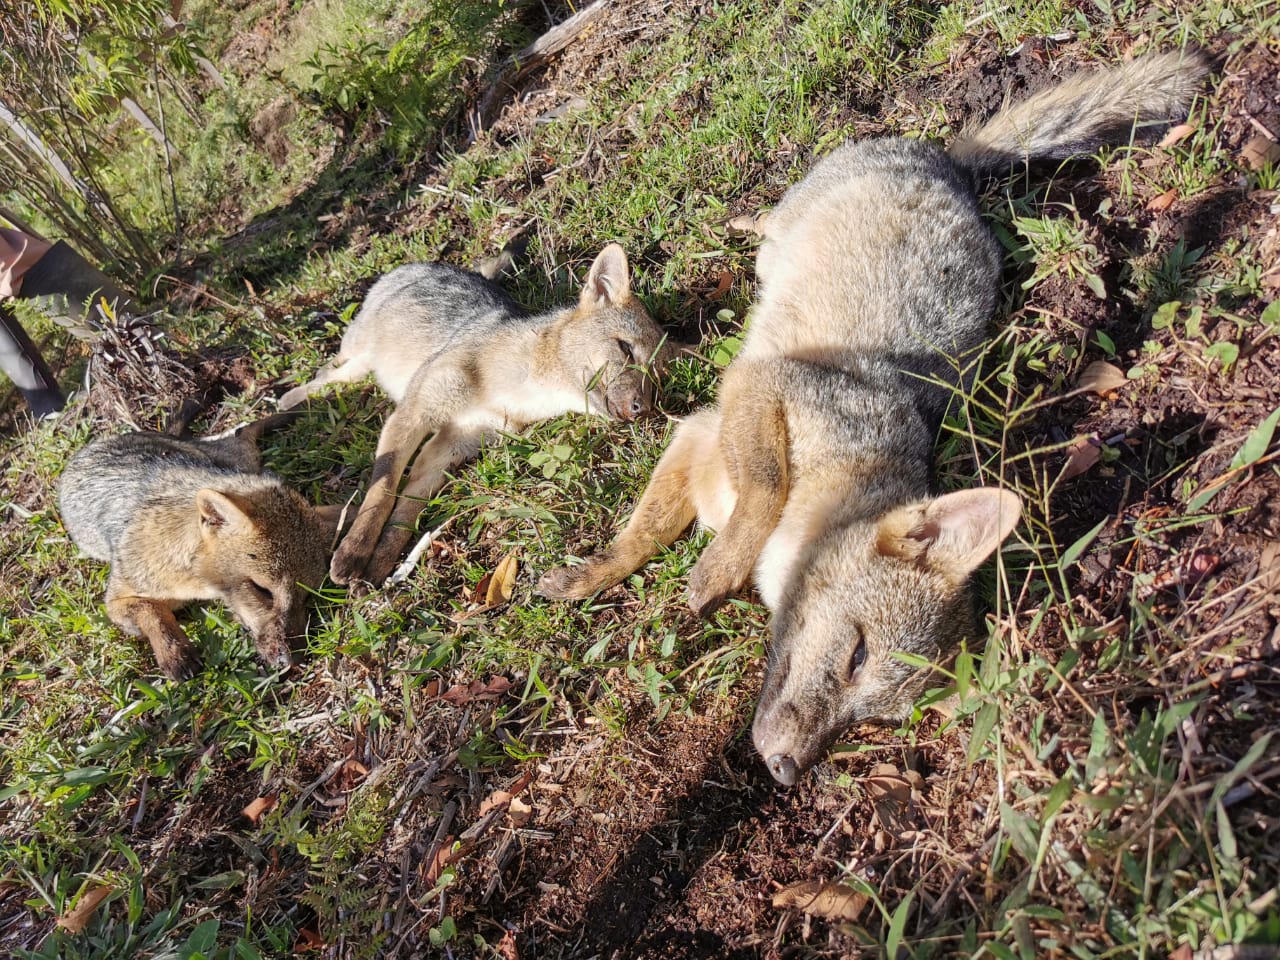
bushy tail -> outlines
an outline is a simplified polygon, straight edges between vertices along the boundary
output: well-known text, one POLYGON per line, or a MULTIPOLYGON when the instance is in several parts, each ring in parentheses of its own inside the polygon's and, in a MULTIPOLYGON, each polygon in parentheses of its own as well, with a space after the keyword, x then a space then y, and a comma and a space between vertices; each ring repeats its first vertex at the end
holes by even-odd
POLYGON ((947 151, 954 160, 978 173, 996 173, 1031 160, 1052 160, 1090 153, 1106 143, 1126 142, 1135 123, 1170 121, 1185 112, 1209 68, 1208 57, 1197 51, 1181 51, 1146 56, 1122 65, 1097 71, 1076 73, 1057 86, 1006 107, 984 124, 966 129, 947 151))

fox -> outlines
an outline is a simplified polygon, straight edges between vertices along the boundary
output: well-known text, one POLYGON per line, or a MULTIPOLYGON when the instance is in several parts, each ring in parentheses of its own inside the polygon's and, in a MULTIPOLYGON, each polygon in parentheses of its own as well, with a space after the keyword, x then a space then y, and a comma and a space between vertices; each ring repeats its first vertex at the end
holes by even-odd
POLYGON ((271 668, 282 669, 293 665, 292 641, 305 635, 308 593, 323 583, 338 519, 338 508, 316 508, 262 467, 258 444, 261 435, 294 418, 293 414, 274 414, 216 438, 188 439, 166 433, 140 431, 96 439, 72 456, 61 475, 58 498, 64 526, 72 541, 91 558, 111 564, 104 605, 109 619, 127 634, 148 640, 162 674, 176 681, 191 679, 200 668, 200 656, 173 613, 193 600, 215 600, 224 603, 251 632, 259 658, 271 668))
POLYGON ((630 266, 622 246, 610 243, 595 257, 575 305, 535 314, 522 309, 491 277, 442 263, 406 263, 378 279, 343 336, 337 355, 310 380, 280 397, 280 409, 290 411, 329 384, 355 382, 370 373, 396 406, 381 430, 367 492, 350 528, 333 556, 329 574, 337 584, 381 586, 407 545, 424 502, 443 486, 447 473, 478 454, 483 444, 542 420, 578 410, 620 421, 632 421, 653 411, 657 372, 668 354, 664 333, 631 290, 630 266), (397 489, 407 468, 408 477, 397 498, 397 489))
POLYGON ((1010 490, 982 487, 935 495, 932 485, 932 447, 951 399, 972 377, 958 361, 984 345, 999 293, 1002 253, 982 219, 976 194, 982 182, 1032 162, 1067 159, 1128 138, 1135 122, 1168 121, 1186 110, 1209 66, 1198 51, 1152 55, 1098 72, 1080 72, 962 132, 950 147, 899 137, 845 143, 817 162, 764 219, 756 266, 758 290, 741 349, 723 375, 716 403, 680 423, 626 526, 600 554, 545 572, 536 589, 548 598, 582 599, 619 582, 672 542, 696 519, 716 533, 688 576, 688 606, 705 616, 752 579, 772 617, 763 683, 752 726, 753 745, 778 783, 791 787, 855 721, 906 717, 929 674, 894 657, 899 651, 940 663, 976 628, 969 575, 995 551, 1021 520, 1021 498, 1010 490))

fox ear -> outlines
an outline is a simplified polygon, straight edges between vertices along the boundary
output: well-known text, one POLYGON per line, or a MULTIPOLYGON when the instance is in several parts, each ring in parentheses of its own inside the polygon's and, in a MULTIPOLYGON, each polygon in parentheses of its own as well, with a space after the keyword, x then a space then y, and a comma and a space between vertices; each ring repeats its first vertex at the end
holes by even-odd
POLYGON ((592 264, 584 287, 580 295, 580 304, 584 307, 619 306, 630 298, 630 281, 628 261, 624 249, 614 242, 603 249, 592 264))
POLYGON ((880 554, 925 566, 957 582, 962 581, 995 550, 1014 528, 1020 519, 1021 499, 1012 492, 995 488, 978 488, 952 493, 923 503, 894 510, 881 519, 878 525, 876 547, 880 554))
POLYGON ((196 493, 196 505, 200 515, 202 534, 206 537, 218 536, 242 531, 252 524, 244 502, 238 497, 209 488, 203 488, 196 493))

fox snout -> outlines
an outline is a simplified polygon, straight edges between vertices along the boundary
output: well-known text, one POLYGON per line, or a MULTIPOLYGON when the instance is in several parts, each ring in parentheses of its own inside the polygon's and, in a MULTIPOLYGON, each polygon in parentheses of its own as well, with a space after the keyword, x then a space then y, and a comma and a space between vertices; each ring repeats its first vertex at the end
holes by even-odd
POLYGON ((617 378, 605 389, 605 407, 610 417, 627 422, 633 421, 651 413, 653 408, 652 393, 646 378, 642 375, 633 375, 629 372, 617 378))
POLYGON ((307 621, 304 596, 290 604, 287 609, 270 611, 265 616, 257 615, 259 611, 240 613, 241 618, 254 638, 255 648, 259 656, 266 665, 275 669, 286 669, 294 665, 293 643, 304 637, 307 621))
POLYGON ((826 729, 823 718, 831 719, 830 707, 817 704, 806 705, 784 696, 785 675, 772 670, 766 680, 757 709, 752 730, 753 743, 774 779, 784 786, 794 786, 803 772, 813 765, 839 731, 826 729))

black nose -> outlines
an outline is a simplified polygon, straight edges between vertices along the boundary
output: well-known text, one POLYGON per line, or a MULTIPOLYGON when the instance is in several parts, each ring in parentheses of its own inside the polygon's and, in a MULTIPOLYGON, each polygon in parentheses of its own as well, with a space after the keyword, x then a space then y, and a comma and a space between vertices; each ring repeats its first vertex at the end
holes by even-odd
POLYGON ((792 786, 796 783, 800 771, 794 759, 786 755, 775 754, 768 758, 767 765, 773 777, 784 786, 792 786))

